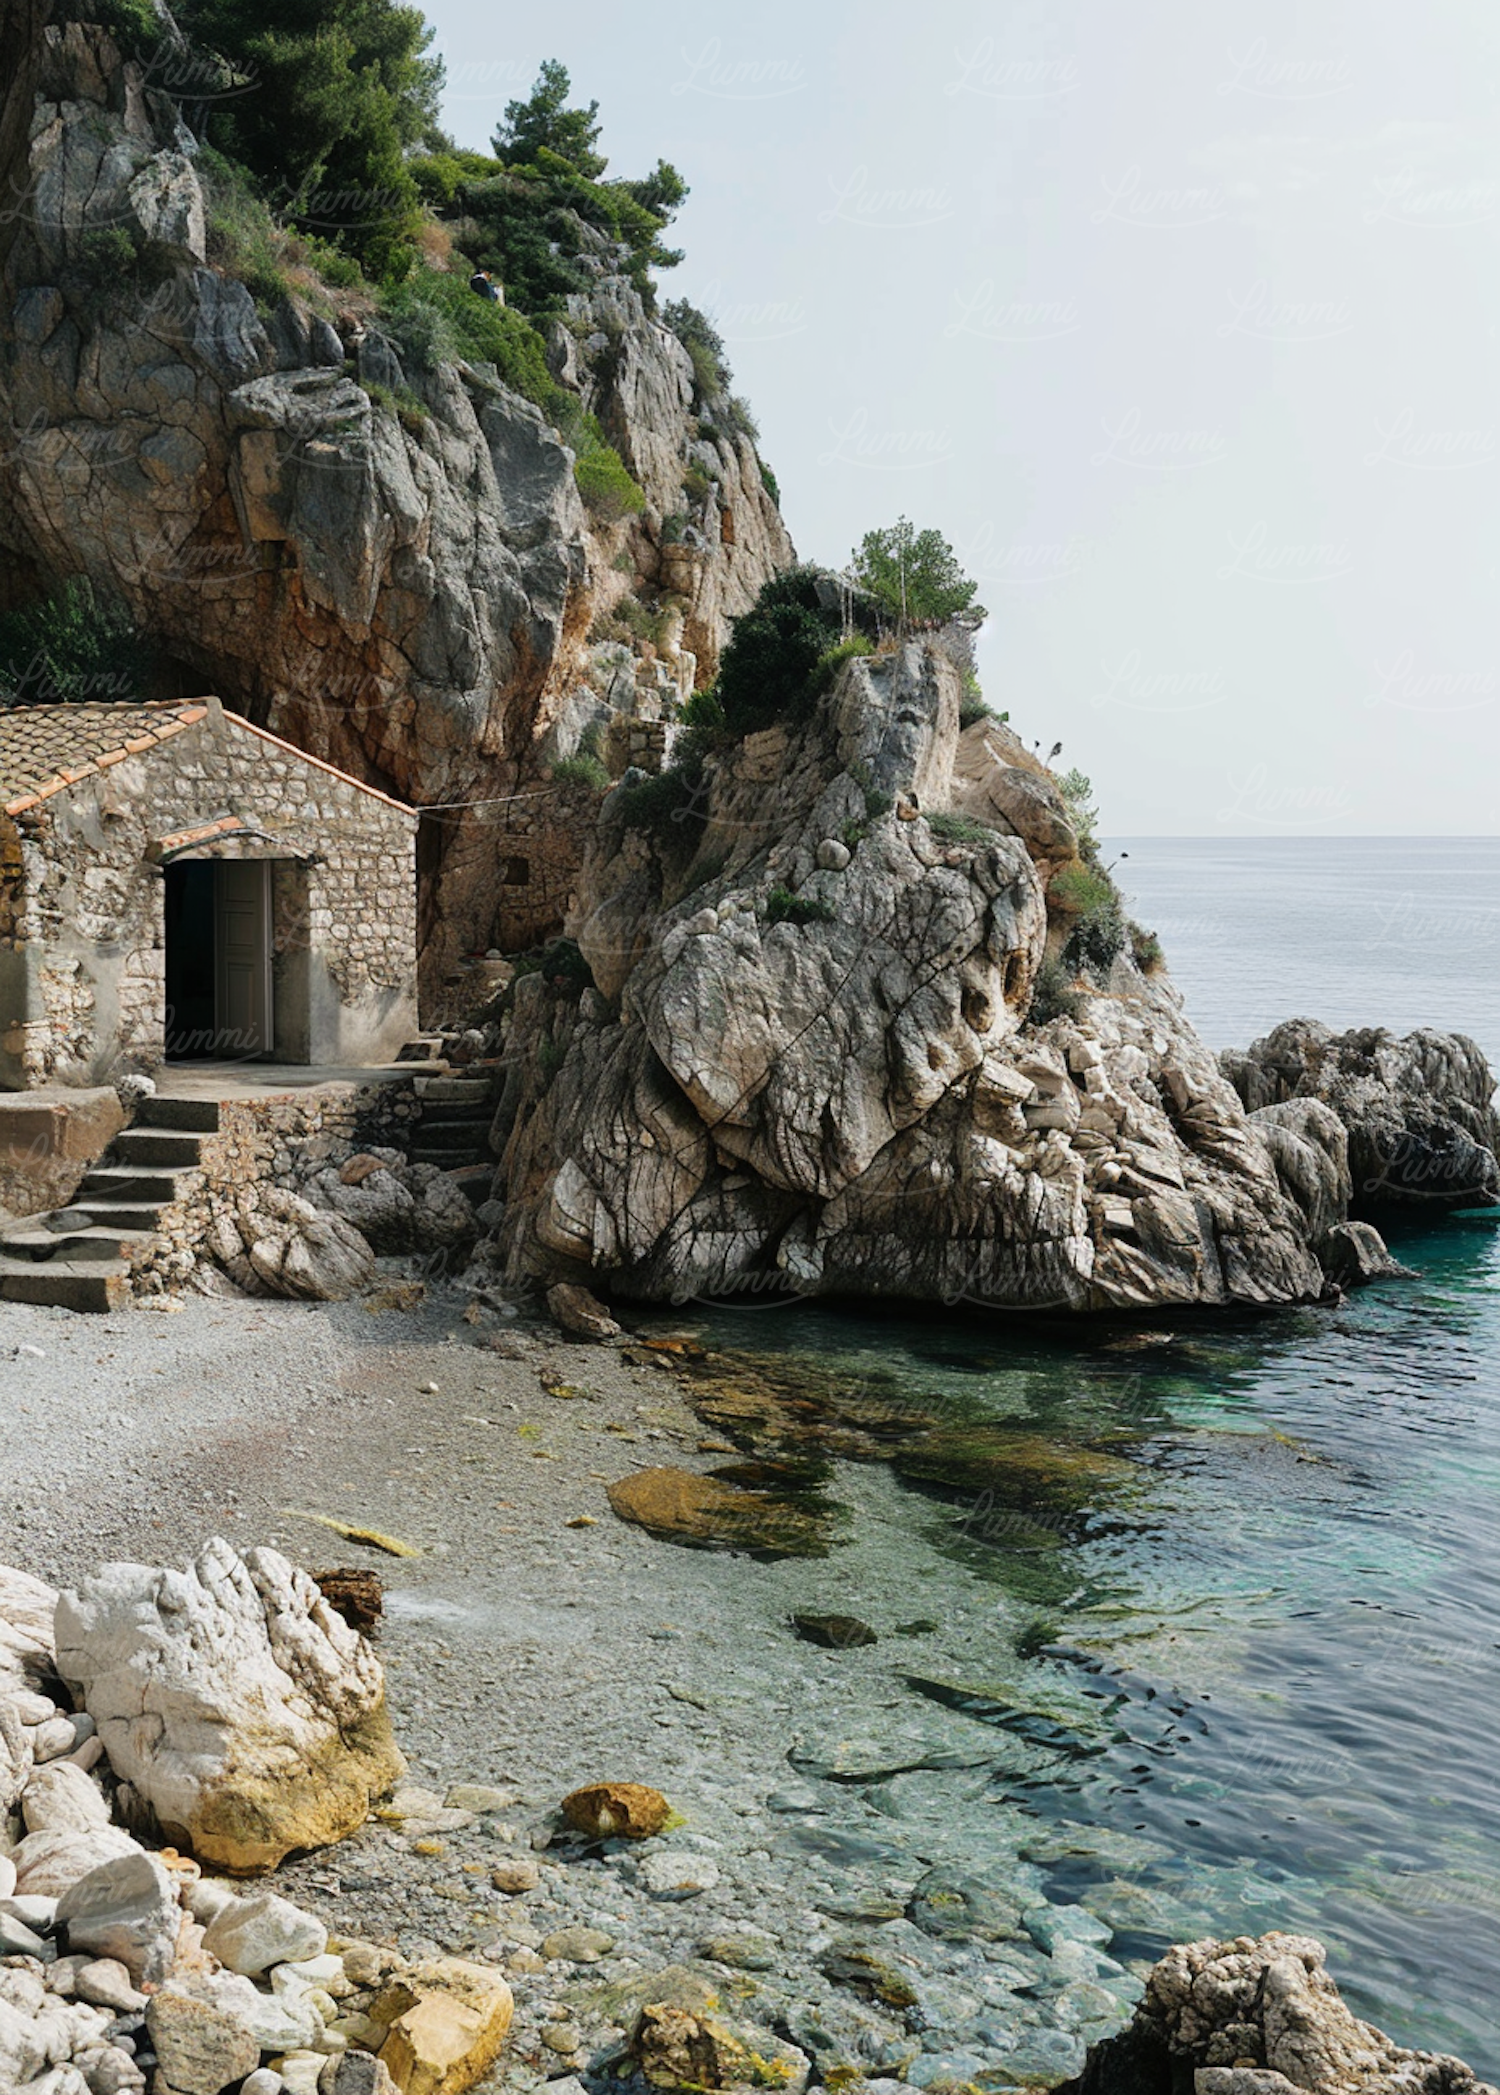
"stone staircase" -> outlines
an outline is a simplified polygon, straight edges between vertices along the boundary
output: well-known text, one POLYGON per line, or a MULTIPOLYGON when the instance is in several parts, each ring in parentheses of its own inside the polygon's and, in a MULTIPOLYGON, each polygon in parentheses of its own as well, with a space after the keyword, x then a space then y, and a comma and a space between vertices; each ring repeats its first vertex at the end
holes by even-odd
POLYGON ((0 1227, 0 1298, 99 1313, 126 1307, 130 1302, 129 1267, 131 1253, 156 1230, 162 1211, 183 1195, 187 1176, 201 1164, 201 1136, 217 1131, 220 1107, 213 1100, 155 1097, 142 1102, 135 1125, 117 1135, 98 1164, 88 1172, 69 1206, 0 1227))
POLYGON ((488 1146, 488 1131, 494 1113, 495 1071, 483 1065, 476 1069, 417 1074, 412 1081, 421 1112, 412 1129, 408 1155, 412 1163, 435 1164, 449 1174, 478 1203, 486 1198, 496 1162, 488 1146))

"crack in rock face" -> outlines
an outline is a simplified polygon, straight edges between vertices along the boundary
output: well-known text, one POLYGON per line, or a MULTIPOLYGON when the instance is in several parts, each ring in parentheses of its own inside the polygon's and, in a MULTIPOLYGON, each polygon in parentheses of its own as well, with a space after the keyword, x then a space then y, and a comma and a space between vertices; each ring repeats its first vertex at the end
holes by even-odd
POLYGON ((707 765, 695 842, 658 844, 625 826, 621 797, 606 803, 575 914, 577 942, 601 990, 565 999, 523 983, 506 1048, 523 1067, 494 1132, 507 1199, 499 1242, 513 1280, 594 1281, 646 1300, 759 1291, 896 1295, 988 1307, 1096 1309, 1317 1300, 1328 1285, 1315 1249, 1344 1218, 1349 1173, 1335 1113, 1261 1131, 1189 1024, 1163 971, 1143 972, 1126 951, 1076 984, 1059 1016, 1037 1011, 1038 982, 1066 944, 1074 916, 1048 899, 1053 872, 1076 842, 1049 774, 998 721, 959 733, 957 673, 938 647, 918 641, 851 663, 805 722, 753 736, 707 765))

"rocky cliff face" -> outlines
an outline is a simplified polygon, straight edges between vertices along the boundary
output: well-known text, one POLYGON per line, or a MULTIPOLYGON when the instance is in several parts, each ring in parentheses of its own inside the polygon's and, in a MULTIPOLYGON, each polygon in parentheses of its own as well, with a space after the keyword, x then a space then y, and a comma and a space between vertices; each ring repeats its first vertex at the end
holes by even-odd
MULTIPOLYGON (((0 246, 0 573, 12 594, 83 573, 122 599, 189 680, 322 757, 420 806, 523 793, 594 717, 635 704, 640 678, 589 647, 590 629, 626 593, 646 590, 666 613, 669 684, 711 673, 726 623, 792 551, 748 438, 699 427, 687 354, 601 252, 594 286, 553 336, 554 375, 600 417, 648 497, 641 516, 602 524, 579 501, 571 453, 540 412, 480 364, 408 369, 357 298, 327 318, 294 296, 260 307, 244 284, 208 265, 198 151, 175 109, 98 29, 10 0, 0 26, 18 62, 0 114, 0 177, 11 206, 0 246), (682 476, 695 464, 710 490, 689 507, 682 476)), ((423 838, 429 979, 440 981, 457 953, 492 942, 495 866, 483 846, 483 811, 448 810, 423 838)))
POLYGON ((1074 842, 1056 789, 1005 728, 986 721, 959 734, 957 676, 938 649, 915 643, 851 665, 803 728, 753 736, 710 763, 678 837, 625 826, 629 790, 611 796, 585 877, 575 932, 597 987, 583 992, 535 974, 516 985, 511 1020, 512 1080, 495 1129, 506 1209, 500 1242, 513 1278, 600 1279, 622 1294, 657 1299, 743 1290, 895 1295, 992 1306, 1075 1310, 1304 1301, 1326 1291, 1319 1249, 1345 1218, 1349 1186, 1346 1135, 1335 1113, 1314 1107, 1263 1129, 1197 1038, 1164 972, 1144 973, 1125 952, 1045 1023, 1037 983, 1068 929, 1048 886, 1074 842))

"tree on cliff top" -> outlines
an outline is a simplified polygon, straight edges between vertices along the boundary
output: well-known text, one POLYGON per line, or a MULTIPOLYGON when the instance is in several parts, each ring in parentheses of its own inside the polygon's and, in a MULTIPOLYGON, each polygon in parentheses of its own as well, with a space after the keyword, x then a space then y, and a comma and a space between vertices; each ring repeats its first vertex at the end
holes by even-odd
POLYGON ((416 179, 466 255, 502 278, 508 302, 534 317, 558 311, 570 293, 587 290, 594 278, 578 259, 591 249, 590 231, 626 251, 622 267, 651 309, 655 301, 651 271, 676 266, 682 254, 665 246, 661 237, 689 190, 678 171, 663 160, 645 178, 603 180, 608 161, 596 148, 601 127, 597 102, 569 108, 570 76, 559 60, 547 60, 529 99, 510 102, 493 139, 494 157, 457 149, 444 140, 439 151, 413 165, 416 179))
POLYGON ((412 147, 436 140, 442 62, 426 55, 433 33, 418 9, 388 0, 186 0, 180 25, 196 47, 219 58, 238 87, 208 104, 201 122, 208 142, 249 171, 280 216, 349 250, 375 275, 400 275, 411 260, 422 200, 408 160, 412 147))
POLYGON ((568 161, 586 180, 597 181, 607 169, 607 159, 596 150, 601 127, 596 99, 585 108, 566 107, 572 84, 568 70, 558 59, 544 60, 533 92, 526 101, 510 100, 492 141, 495 156, 505 164, 534 164, 543 148, 568 161))
POLYGON ((934 528, 918 532, 904 516, 895 525, 867 532, 851 558, 851 574, 858 585, 868 591, 903 627, 912 624, 943 625, 956 618, 977 627, 988 614, 974 602, 978 584, 964 574, 951 544, 934 528))

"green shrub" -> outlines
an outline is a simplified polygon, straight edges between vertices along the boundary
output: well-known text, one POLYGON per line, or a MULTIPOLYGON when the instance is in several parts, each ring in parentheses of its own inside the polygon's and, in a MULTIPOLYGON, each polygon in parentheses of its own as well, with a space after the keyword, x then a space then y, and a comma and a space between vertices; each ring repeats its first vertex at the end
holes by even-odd
POLYGON ((873 643, 863 634, 855 634, 824 650, 816 662, 809 683, 809 690, 814 695, 820 695, 831 689, 844 665, 850 660, 871 656, 875 651, 873 643))
POLYGON ((1029 1013, 1031 1023, 1042 1025, 1060 1017, 1078 1018, 1085 1000, 1074 986, 1074 972, 1060 959, 1044 963, 1035 979, 1029 1013))
POLYGON ((720 376, 717 361, 712 352, 705 344, 697 340, 691 340, 685 343, 694 373, 695 389, 701 396, 714 397, 720 389, 720 376))
POLYGON ((403 429, 414 436, 419 436, 431 419, 427 406, 410 387, 403 385, 392 388, 373 380, 358 380, 362 388, 374 403, 395 415, 403 429))
POLYGON ((606 521, 616 521, 628 515, 638 513, 645 508, 645 494, 629 473, 615 448, 605 440, 593 415, 584 415, 575 436, 575 479, 584 502, 595 515, 606 521))
POLYGON ((683 542, 690 524, 690 519, 687 513, 682 511, 675 511, 664 517, 661 528, 661 540, 663 544, 679 544, 683 542))
POLYGON ((1091 866, 1096 859, 1098 810, 1094 803, 1091 780, 1075 767, 1060 775, 1056 782, 1070 821, 1080 841, 1080 854, 1091 866))
POLYGON ((601 793, 609 789, 611 782, 608 770, 597 755, 580 750, 572 756, 555 761, 550 768, 550 776, 555 782, 581 784, 601 793))
POLYGON ((687 728, 707 730, 720 739, 725 735, 726 723, 723 705, 715 685, 700 691, 696 691, 690 695, 682 710, 682 721, 687 728))
POLYGON ((79 238, 73 260, 65 268, 62 281, 77 315, 91 326, 123 300, 138 301, 174 275, 177 264, 169 251, 121 225, 86 229, 79 238))
POLYGON ((93 0, 87 18, 104 26, 126 57, 143 57, 154 51, 163 37, 162 23, 151 0, 93 0))
POLYGON ((800 926, 821 922, 833 921, 837 915, 833 906, 821 898, 800 896, 782 887, 772 889, 767 899, 765 914, 768 922, 773 925, 785 922, 800 926))
POLYGON ((1142 972, 1149 975, 1159 971, 1165 966, 1165 956, 1157 934, 1144 928, 1135 920, 1128 920, 1127 927, 1133 959, 1142 972))
POLYGON ((737 736, 770 726, 804 706, 821 658, 842 639, 838 619, 821 607, 815 570, 803 567, 771 578, 762 588, 753 607, 738 620, 722 653, 718 686, 727 725, 737 736))
POLYGON ((851 852, 855 851, 867 835, 869 826, 867 821, 850 818, 843 825, 841 832, 842 841, 851 852))
POLYGON ((247 171, 207 145, 201 151, 197 163, 205 199, 206 256, 211 263, 245 284, 259 305, 271 308, 290 292, 286 264, 286 239, 247 171))
POLYGON ((77 244, 78 263, 85 272, 101 279, 133 272, 137 256, 136 246, 130 232, 121 225, 89 229, 82 233, 77 244))
POLYGON ((153 657, 124 606, 96 592, 88 578, 73 578, 55 595, 0 617, 0 707, 63 702, 139 699, 150 677, 153 657))
POLYGON ((461 274, 421 267, 381 298, 381 323, 404 357, 420 368, 431 369, 444 360, 493 365, 504 383, 537 406, 554 421, 577 411, 576 399, 555 383, 547 367, 544 339, 522 315, 505 306, 476 297, 461 274))
POLYGON ((996 841, 997 833, 993 828, 971 817, 956 812, 937 812, 926 816, 928 826, 933 835, 943 841, 961 845, 988 845, 996 841))
POLYGON ((682 485, 684 493, 692 503, 702 503, 713 491, 715 484, 704 468, 696 463, 692 463, 684 471, 682 485))
POLYGON ((1079 918, 1118 899, 1113 884, 1106 874, 1077 861, 1063 867, 1053 876, 1048 889, 1048 899, 1061 909, 1079 918))
POLYGON ((722 337, 705 314, 686 300, 670 301, 663 309, 662 319, 687 351, 693 365, 696 397, 700 403, 712 403, 728 396, 732 380, 722 337))
POLYGON ((1062 868, 1049 885, 1048 899, 1075 917, 1063 956, 1075 969, 1085 967, 1097 975, 1106 974, 1127 941, 1127 928, 1120 896, 1108 874, 1094 866, 1077 863, 1062 868))
POLYGON ((778 480, 773 470, 763 459, 756 458, 762 482, 779 511, 781 505, 781 497, 778 480))
POLYGON ((678 762, 655 776, 633 783, 620 791, 616 807, 626 827, 646 833, 669 860, 684 860, 690 856, 707 822, 706 798, 703 792, 701 768, 678 762))

